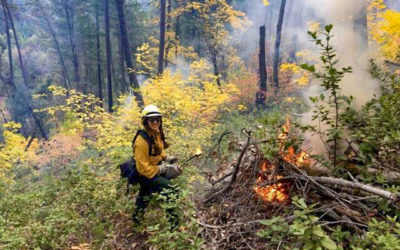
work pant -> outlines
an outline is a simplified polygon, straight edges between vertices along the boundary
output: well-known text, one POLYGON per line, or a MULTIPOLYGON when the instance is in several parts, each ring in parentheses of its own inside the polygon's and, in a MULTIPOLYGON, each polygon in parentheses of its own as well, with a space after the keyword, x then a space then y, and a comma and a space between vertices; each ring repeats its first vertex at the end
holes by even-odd
MULTIPOLYGON (((167 198, 167 202, 171 202, 170 196, 175 192, 168 179, 161 176, 157 176, 151 179, 141 176, 139 180, 140 188, 138 196, 136 202, 136 209, 133 215, 133 219, 137 221, 141 219, 147 206, 148 206, 149 200, 152 194, 161 192, 162 191, 168 191, 167 198)), ((166 210, 167 214, 167 218, 170 223, 171 227, 175 228, 178 224, 178 216, 176 210, 177 209, 169 208, 166 210)))

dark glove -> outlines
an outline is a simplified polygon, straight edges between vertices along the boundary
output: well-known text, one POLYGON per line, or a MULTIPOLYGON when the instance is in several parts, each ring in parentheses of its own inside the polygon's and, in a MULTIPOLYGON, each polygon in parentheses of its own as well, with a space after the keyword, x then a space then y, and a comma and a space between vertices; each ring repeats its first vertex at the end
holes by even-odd
POLYGON ((167 164, 163 163, 159 165, 158 164, 159 170, 159 175, 165 175, 168 169, 167 164))
POLYGON ((167 156, 165 161, 171 164, 175 163, 178 159, 177 157, 172 155, 169 155, 167 156))
POLYGON ((173 179, 179 176, 182 172, 182 170, 180 166, 176 164, 167 164, 166 167, 166 172, 162 175, 168 179, 173 179))

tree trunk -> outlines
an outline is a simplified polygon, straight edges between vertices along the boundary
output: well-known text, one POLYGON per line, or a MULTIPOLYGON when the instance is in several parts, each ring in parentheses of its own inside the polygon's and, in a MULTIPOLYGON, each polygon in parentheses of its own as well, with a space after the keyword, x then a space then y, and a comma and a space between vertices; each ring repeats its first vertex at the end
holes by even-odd
POLYGON ((116 5, 118 13, 120 26, 120 30, 122 43, 126 64, 129 70, 129 74, 128 74, 131 87, 135 88, 134 94, 139 107, 143 107, 144 103, 143 98, 141 94, 139 89, 140 87, 135 73, 134 68, 133 60, 131 56, 130 47, 128 38, 124 12, 123 0, 116 0, 116 5))
POLYGON ((158 75, 161 75, 163 72, 164 59, 165 43, 165 16, 166 0, 160 0, 160 30, 159 47, 158 66, 158 75))
POLYGON ((71 48, 72 56, 72 61, 74 69, 74 80, 78 87, 80 82, 79 70, 79 66, 78 57, 76 51, 76 47, 74 41, 74 22, 73 11, 70 6, 68 0, 65 0, 65 8, 67 23, 71 48))
POLYGON ((177 60, 178 56, 178 46, 180 43, 180 16, 177 16, 176 20, 175 33, 175 38, 176 42, 175 49, 175 57, 177 60))
POLYGON ((55 47, 59 56, 60 63, 62 68, 64 79, 64 86, 66 89, 70 89, 71 87, 67 69, 65 64, 63 56, 61 52, 60 46, 54 30, 49 20, 47 15, 44 10, 42 5, 38 2, 38 7, 46 23, 48 30, 48 31, 52 37, 55 45, 55 47))
POLYGON ((171 48, 171 39, 170 34, 172 25, 171 13, 172 7, 172 0, 168 0, 167 12, 167 25, 166 23, 167 35, 167 42, 166 42, 167 44, 165 52, 165 68, 169 67, 168 66, 168 60, 169 52, 171 48))
POLYGON ((20 66, 24 82, 25 86, 29 88, 33 87, 29 84, 29 82, 28 77, 24 66, 21 52, 18 38, 14 24, 12 16, 7 3, 7 0, 2 0, 3 8, 5 8, 6 12, 7 12, 8 16, 14 36, 15 42, 17 49, 19 61, 20 66))
MULTIPOLYGON (((24 93, 19 91, 14 81, 13 64, 12 54, 10 53, 9 52, 10 74, 10 78, 9 80, 5 80, 5 83, 11 88, 10 95, 11 99, 16 102, 15 97, 17 93, 21 96, 22 96, 21 101, 26 107, 28 111, 28 112, 33 118, 42 135, 45 140, 48 140, 48 137, 39 119, 35 113, 34 114, 33 109, 30 103, 29 104, 29 99, 25 97, 24 93)), ((9 51, 11 51, 11 38, 9 33, 8 24, 8 20, 12 21, 11 17, 6 0, 2 0, 3 12, 5 16, 4 20, 5 20, 7 39, 8 52, 9 51)), ((13 32, 15 32, 15 29, 13 29, 13 32)))
POLYGON ((109 112, 113 112, 112 81, 111 63, 112 55, 111 46, 110 33, 109 12, 109 0, 105 0, 105 23, 106 43, 106 57, 107 75, 107 79, 108 99, 108 108, 109 112))
POLYGON ((265 26, 260 26, 259 33, 260 31, 260 37, 259 44, 260 48, 259 55, 259 64, 260 84, 260 90, 262 91, 266 91, 267 89, 267 84, 266 86, 267 78, 266 63, 265 44, 265 39, 266 31, 265 26))
POLYGON ((98 96, 100 100, 101 101, 100 106, 103 107, 103 99, 102 86, 101 60, 100 54, 101 50, 100 45, 100 34, 99 15, 99 5, 97 5, 96 8, 96 40, 97 68, 98 92, 98 96))
POLYGON ((276 37, 275 48, 274 53, 275 53, 274 57, 273 72, 273 84, 276 92, 279 90, 279 69, 280 49, 281 38, 282 26, 284 17, 286 2, 286 0, 282 0, 280 9, 278 22, 277 27, 276 37))
POLYGON ((119 56, 119 63, 121 74, 121 91, 123 92, 125 91, 130 88, 127 85, 125 75, 124 55, 123 50, 121 35, 120 31, 119 34, 118 42, 119 56))
POLYGON ((369 39, 368 32, 367 11, 368 4, 367 1, 363 0, 358 0, 359 4, 359 6, 362 6, 355 15, 354 19, 353 26, 354 33, 358 35, 359 36, 359 40, 363 46, 361 50, 365 50, 365 48, 368 48, 368 43, 369 39))
POLYGON ((9 65, 9 69, 10 73, 9 80, 10 82, 14 83, 14 77, 13 60, 11 46, 11 37, 9 31, 10 27, 9 26, 8 17, 4 2, 2 0, 4 18, 5 24, 6 33, 7 41, 8 53, 9 65))
POLYGON ((212 61, 214 70, 214 74, 216 78, 217 85, 220 87, 221 86, 219 73, 217 61, 217 57, 218 53, 216 51, 212 51, 214 52, 211 52, 212 61))

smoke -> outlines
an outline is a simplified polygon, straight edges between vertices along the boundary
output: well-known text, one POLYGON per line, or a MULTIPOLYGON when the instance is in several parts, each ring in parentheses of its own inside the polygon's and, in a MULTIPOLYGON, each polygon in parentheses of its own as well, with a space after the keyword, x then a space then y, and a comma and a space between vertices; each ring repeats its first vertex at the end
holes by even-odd
MULTIPOLYGON (((368 39, 367 30, 365 25, 360 24, 360 19, 366 21, 366 0, 354 0, 350 1, 344 0, 305 0, 306 7, 312 9, 317 21, 321 22, 323 26, 327 24, 334 24, 333 32, 334 36, 332 43, 337 52, 337 57, 340 60, 336 67, 352 66, 354 72, 346 75, 340 83, 341 90, 341 94, 355 97, 355 103, 354 108, 359 109, 375 95, 379 95, 380 91, 378 82, 372 79, 368 70, 369 66, 369 58, 376 53, 372 47, 368 47, 368 39)), ((326 147, 320 137, 316 135, 306 134, 305 145, 312 145, 312 149, 313 153, 320 154, 326 153, 326 147)), ((304 93, 304 97, 308 100, 310 96, 317 96, 321 93, 323 93, 321 88, 316 87, 320 82, 313 82, 311 87, 304 93)), ((303 123, 313 125, 317 127, 321 125, 316 121, 311 121, 311 113, 303 115, 303 123)), ((327 128, 321 127, 322 131, 327 128)))

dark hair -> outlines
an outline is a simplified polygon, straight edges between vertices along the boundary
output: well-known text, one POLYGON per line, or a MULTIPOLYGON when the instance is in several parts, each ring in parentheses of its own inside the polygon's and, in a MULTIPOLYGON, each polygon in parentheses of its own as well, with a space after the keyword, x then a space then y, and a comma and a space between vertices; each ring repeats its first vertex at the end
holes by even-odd
MULTIPOLYGON (((165 149, 169 147, 169 145, 165 140, 165 136, 163 130, 162 123, 163 125, 162 118, 160 115, 160 128, 159 128, 161 136, 161 139, 164 145, 164 147, 165 149)), ((144 117, 142 120, 142 124, 146 130, 147 131, 151 131, 151 129, 148 124, 149 119, 148 117, 144 117)), ((161 148, 160 148, 154 143, 154 139, 151 135, 150 138, 152 140, 154 147, 155 151, 154 153, 158 155, 159 154, 161 154, 161 148)))

